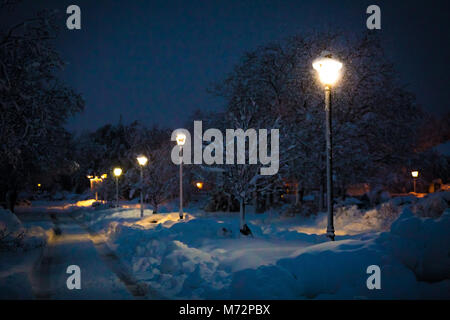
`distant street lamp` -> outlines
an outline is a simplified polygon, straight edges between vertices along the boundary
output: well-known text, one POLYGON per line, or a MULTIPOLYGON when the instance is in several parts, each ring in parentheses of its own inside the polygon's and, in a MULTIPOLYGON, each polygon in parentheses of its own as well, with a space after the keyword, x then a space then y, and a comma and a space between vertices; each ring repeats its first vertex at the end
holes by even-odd
POLYGON ((116 178, 116 207, 118 207, 119 197, 118 179, 122 173, 122 169, 118 167, 116 168, 114 168, 113 172, 116 178))
POLYGON ((180 154, 179 152, 180 160, 180 169, 179 173, 180 177, 180 198, 179 215, 180 219, 183 219, 183 194, 182 175, 182 159, 183 161, 182 152, 183 152, 182 148, 185 143, 186 139, 186 137, 183 133, 179 133, 176 137, 177 144, 180 148, 180 154))
POLYGON ((196 186, 199 190, 203 189, 203 182, 198 182, 197 181, 196 186))
POLYGON ((417 171, 412 171, 411 174, 413 178, 414 193, 416 193, 416 181, 419 175, 419 172, 417 171))
MULTIPOLYGON (((107 178, 107 174, 102 174, 100 178, 97 176, 92 175, 88 175, 86 176, 90 181, 90 187, 91 191, 94 190, 94 186, 99 183, 102 182, 103 182, 103 180, 107 178)), ((98 193, 99 192, 95 191, 95 201, 98 201, 98 193)))
POLYGON ((147 164, 148 160, 144 155, 142 155, 137 157, 137 160, 140 166, 140 183, 141 187, 140 198, 140 217, 143 218, 143 211, 144 213, 143 204, 143 167, 147 164))
POLYGON ((324 51, 319 58, 313 62, 313 68, 318 72, 319 78, 325 89, 325 100, 326 122, 326 140, 327 186, 327 207, 328 213, 327 236, 334 242, 335 234, 333 216, 333 197, 332 174, 332 145, 331 112, 331 88, 337 81, 340 75, 340 71, 343 64, 333 58, 331 53, 324 51))

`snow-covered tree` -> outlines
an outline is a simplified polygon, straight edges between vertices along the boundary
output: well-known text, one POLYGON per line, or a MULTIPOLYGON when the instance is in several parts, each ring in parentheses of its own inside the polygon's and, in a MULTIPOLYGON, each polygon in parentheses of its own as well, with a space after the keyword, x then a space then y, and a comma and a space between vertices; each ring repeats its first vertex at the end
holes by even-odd
POLYGON ((271 148, 271 129, 278 129, 278 120, 267 117, 250 95, 248 96, 239 98, 229 105, 225 113, 216 115, 211 114, 204 125, 220 129, 225 133, 230 129, 235 130, 240 129, 245 133, 254 132, 255 138, 245 135, 244 148, 245 152, 241 154, 237 149, 239 148, 238 142, 236 137, 228 141, 225 134, 222 143, 224 147, 223 160, 223 164, 214 166, 221 169, 221 178, 223 181, 221 188, 224 193, 229 195, 230 200, 233 197, 240 202, 240 232, 245 235, 251 234, 251 230, 246 223, 245 216, 245 208, 249 201, 254 197, 257 192, 261 194, 268 192, 273 185, 279 181, 279 175, 261 175, 261 169, 263 166, 260 162, 250 163, 250 157, 251 153, 258 154, 258 145, 254 143, 259 139, 255 136, 259 129, 267 129, 268 155, 275 156, 279 156, 277 151, 271 148), (227 154, 231 150, 233 150, 233 159, 232 164, 227 161, 227 154))
POLYGON ((144 167, 144 183, 142 187, 144 192, 144 197, 153 207, 153 213, 158 213, 158 206, 162 203, 174 197, 178 189, 178 183, 177 167, 171 162, 170 153, 171 149, 170 146, 166 146, 155 150, 150 154, 148 165, 144 167))
POLYGON ((58 53, 53 46, 52 41, 57 35, 56 19, 53 14, 42 12, 35 17, 10 26, 4 26, 0 32, 0 156, 2 160, 0 164, 1 194, 6 198, 9 208, 13 210, 16 196, 18 191, 31 181, 34 175, 44 172, 51 174, 54 167, 62 167, 67 160, 67 151, 70 144, 70 135, 64 128, 66 120, 72 115, 82 110, 84 103, 80 95, 75 92, 56 76, 63 69, 64 64, 58 53))
POLYGON ((417 138, 417 133, 414 128, 420 124, 424 112, 415 104, 414 98, 399 82, 394 69, 384 53, 380 39, 375 33, 369 32, 359 35, 350 35, 339 32, 322 32, 300 35, 264 46, 244 55, 241 61, 225 79, 213 88, 213 92, 226 100, 226 112, 232 112, 253 103, 259 107, 259 122, 269 127, 271 123, 264 119, 278 119, 280 131, 280 162, 283 166, 280 172, 285 179, 295 179, 312 189, 322 189, 325 174, 324 91, 311 65, 313 60, 324 50, 330 51, 344 63, 343 75, 333 92, 333 128, 334 178, 336 187, 345 190, 348 185, 358 182, 369 182, 377 177, 384 168, 393 168, 396 164, 405 162, 411 157, 417 138))

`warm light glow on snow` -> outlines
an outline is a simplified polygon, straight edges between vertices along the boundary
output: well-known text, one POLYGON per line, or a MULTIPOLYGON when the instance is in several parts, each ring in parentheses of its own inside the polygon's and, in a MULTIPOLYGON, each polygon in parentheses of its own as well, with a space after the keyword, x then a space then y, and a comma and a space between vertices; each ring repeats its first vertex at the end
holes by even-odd
POLYGON ((135 225, 133 224, 139 225, 145 228, 153 228, 162 223, 165 227, 169 228, 175 224, 181 223, 185 223, 195 218, 189 214, 185 214, 185 218, 180 221, 179 214, 178 212, 173 212, 171 213, 157 214, 153 214, 140 220, 136 222, 130 223, 130 225, 135 225))
MULTIPOLYGON (((96 202, 96 200, 94 199, 89 199, 85 200, 77 201, 76 204, 77 207, 91 207, 94 202, 96 202)), ((101 201, 99 202, 103 202, 105 201, 101 201)))

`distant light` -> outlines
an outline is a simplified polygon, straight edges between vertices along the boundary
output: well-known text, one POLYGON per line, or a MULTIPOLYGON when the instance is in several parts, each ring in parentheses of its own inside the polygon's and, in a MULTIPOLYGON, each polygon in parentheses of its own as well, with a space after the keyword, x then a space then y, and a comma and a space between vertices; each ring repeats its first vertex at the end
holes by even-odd
POLYGON ((411 173, 412 177, 417 178, 419 176, 419 172, 417 171, 412 171, 411 173))
POLYGON ((138 163, 142 166, 146 165, 147 161, 148 161, 147 157, 146 157, 143 155, 139 156, 137 158, 138 163))
POLYGON ((197 181, 196 186, 198 189, 202 189, 203 187, 203 182, 198 182, 197 181))
POLYGON ((186 139, 186 135, 182 133, 178 133, 180 134, 177 134, 176 138, 177 144, 182 146, 183 145, 185 144, 186 139))
POLYGON ((85 176, 89 179, 93 179, 94 177, 91 175, 90 175, 85 176))
POLYGON ((122 174, 122 169, 120 168, 114 168, 114 172, 113 170, 115 176, 118 177, 122 174))
POLYGON ((342 67, 342 63, 332 58, 331 53, 323 51, 320 58, 316 59, 313 63, 313 68, 318 72, 320 81, 325 85, 331 85, 335 84, 338 79, 340 75, 340 71, 342 67))
POLYGON ((37 185, 40 189, 41 185, 39 182, 37 185))
POLYGON ((106 179, 107 178, 107 174, 102 174, 101 177, 102 179, 106 179))

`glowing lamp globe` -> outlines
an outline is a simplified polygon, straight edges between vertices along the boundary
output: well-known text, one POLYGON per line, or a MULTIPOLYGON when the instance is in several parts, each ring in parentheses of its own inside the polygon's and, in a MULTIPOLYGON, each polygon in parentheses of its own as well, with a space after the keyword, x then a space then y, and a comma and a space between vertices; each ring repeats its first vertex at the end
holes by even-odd
POLYGON ((177 134, 176 139, 178 145, 183 146, 185 143, 186 139, 186 135, 182 133, 178 133, 180 134, 177 134))
POLYGON ((332 58, 331 53, 324 51, 320 57, 313 62, 313 67, 318 73, 320 81, 326 86, 330 86, 334 85, 339 78, 340 74, 340 70, 342 69, 342 63, 332 58))
POLYGON ((148 163, 148 158, 142 155, 138 157, 137 156, 137 160, 139 164, 139 165, 143 166, 146 165, 147 161, 148 163))
POLYGON ((120 168, 115 168, 114 171, 113 170, 115 176, 118 177, 122 174, 122 169, 120 168))
POLYGON ((413 178, 417 178, 419 176, 419 172, 417 171, 412 171, 411 174, 413 178))

